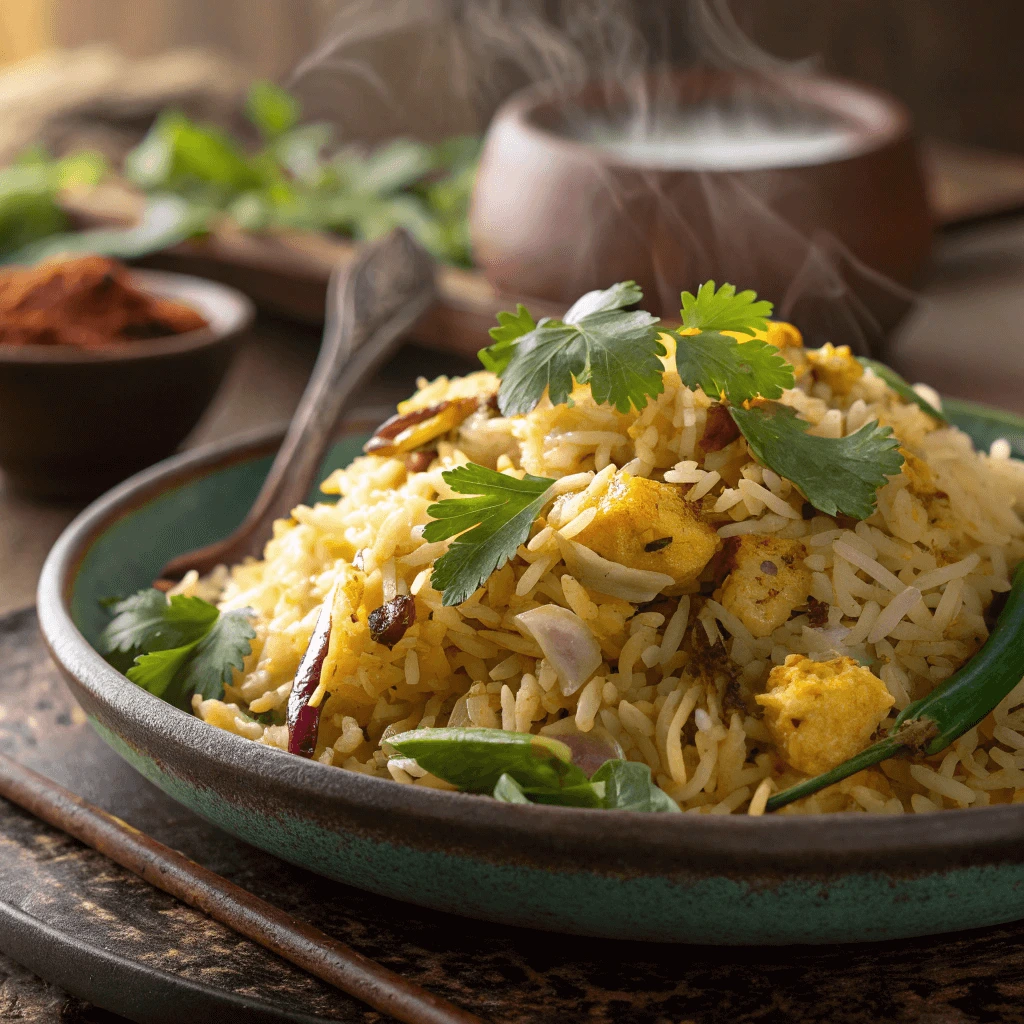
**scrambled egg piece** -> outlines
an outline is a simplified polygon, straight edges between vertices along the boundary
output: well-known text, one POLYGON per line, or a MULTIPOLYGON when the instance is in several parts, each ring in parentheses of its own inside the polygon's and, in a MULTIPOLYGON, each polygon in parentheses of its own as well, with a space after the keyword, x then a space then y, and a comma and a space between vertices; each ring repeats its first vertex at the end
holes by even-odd
POLYGON ((597 504, 597 517, 573 539, 608 560, 635 568, 668 574, 679 584, 689 583, 697 579, 720 546, 717 531, 700 518, 698 505, 686 501, 676 486, 619 472, 597 504))
POLYGON ((723 606, 737 616, 755 637, 766 637, 788 620, 793 610, 807 601, 812 573, 802 564, 807 552, 801 541, 780 539, 772 536, 751 534, 741 537, 730 561, 733 567, 723 584, 718 598, 723 606))
POLYGON ((763 333, 763 340, 781 350, 792 348, 799 349, 803 347, 803 341, 801 333, 794 325, 781 321, 769 321, 767 332, 758 332, 757 337, 761 338, 763 333))
POLYGON ((881 679, 849 657, 839 657, 823 662, 815 662, 802 655, 794 654, 787 657, 784 665, 775 667, 769 675, 767 692, 756 696, 757 702, 765 707, 765 723, 773 739, 790 765, 800 771, 813 775, 828 771, 865 748, 894 701, 881 679))
POLYGON ((863 376, 864 368, 852 354, 848 346, 833 347, 830 343, 826 343, 819 351, 811 351, 806 354, 813 367, 815 377, 829 386, 835 396, 844 396, 848 394, 858 379, 863 376))

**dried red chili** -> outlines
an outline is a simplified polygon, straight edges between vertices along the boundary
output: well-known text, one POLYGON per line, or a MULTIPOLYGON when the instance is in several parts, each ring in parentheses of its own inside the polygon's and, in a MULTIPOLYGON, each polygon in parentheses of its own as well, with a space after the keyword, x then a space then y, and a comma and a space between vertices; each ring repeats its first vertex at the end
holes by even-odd
POLYGON ((322 702, 315 707, 309 705, 309 701, 319 685, 324 662, 328 653, 332 627, 332 611, 334 592, 332 589, 325 600, 318 617, 311 639, 297 669, 287 707, 287 723, 289 731, 288 749, 291 753, 310 758, 314 755, 318 734, 322 702))

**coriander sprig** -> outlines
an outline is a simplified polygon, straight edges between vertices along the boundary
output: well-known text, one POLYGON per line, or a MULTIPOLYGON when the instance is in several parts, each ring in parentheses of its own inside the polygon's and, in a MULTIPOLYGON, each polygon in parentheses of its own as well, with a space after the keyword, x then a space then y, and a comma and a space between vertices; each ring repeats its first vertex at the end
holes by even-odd
POLYGON ((867 519, 875 510, 877 489, 884 485, 887 477, 900 472, 904 459, 897 449, 900 443, 888 426, 882 427, 874 420, 852 434, 841 438, 827 438, 808 434, 809 423, 798 418, 793 408, 773 403, 748 408, 730 407, 730 412, 755 457, 781 476, 795 484, 814 507, 832 516, 842 513, 857 519, 867 519))
POLYGON ((515 313, 499 314, 499 327, 491 332, 496 343, 478 353, 483 365, 502 377, 497 400, 503 415, 524 415, 534 408, 547 392, 553 405, 569 403, 574 383, 589 384, 596 401, 614 406, 622 413, 646 407, 648 398, 661 394, 665 347, 658 339, 658 318, 644 311, 626 311, 624 307, 640 301, 643 292, 632 282, 623 282, 605 290, 587 293, 571 307, 562 320, 542 319, 537 325, 521 303, 515 313))
POLYGON ((676 335, 676 366, 682 382, 690 388, 700 387, 709 397, 716 398, 723 394, 735 406, 757 397, 776 399, 795 384, 792 368, 786 360, 779 356, 774 346, 754 338, 741 342, 715 330, 688 336, 676 335))
POLYGON ((444 480, 455 492, 474 496, 460 499, 445 499, 428 507, 427 512, 434 520, 424 528, 423 536, 426 541, 434 542, 456 537, 449 550, 436 561, 431 578, 431 585, 443 594, 443 605, 457 605, 468 599, 497 569, 514 556, 517 549, 528 537, 532 525, 549 498, 555 480, 527 475, 521 480, 469 462, 441 474, 444 480))
POLYGON ((241 669, 256 634, 250 620, 253 613, 250 609, 221 612, 213 605, 199 598, 176 595, 169 598, 159 590, 148 588, 112 605, 113 617, 101 636, 101 642, 109 660, 133 682, 157 696, 184 707, 195 693, 207 699, 224 697, 224 683, 230 682, 235 669, 241 669))
MULTIPOLYGON (((658 338, 669 333, 675 345, 675 365, 683 384, 725 403, 755 458, 797 486, 813 506, 828 514, 867 518, 875 510, 877 490, 889 476, 899 472, 903 462, 891 429, 871 422, 849 437, 832 439, 813 436, 791 408, 773 403, 795 384, 792 367, 770 344, 754 336, 766 328, 773 304, 732 286, 708 281, 693 294, 681 294, 683 331, 662 331, 657 318, 644 311, 626 309, 642 300, 642 291, 633 281, 584 294, 561 319, 535 321, 525 306, 498 315, 498 326, 490 331, 494 343, 479 353, 484 366, 500 376, 499 406, 504 415, 525 415, 547 395, 553 404, 571 404, 573 384, 588 384, 596 402, 615 406, 621 413, 641 409, 662 391, 667 349, 658 338), (725 331, 751 336, 741 343, 725 331)), ((448 606, 464 602, 499 567, 512 558, 550 496, 553 480, 526 475, 522 481, 471 463, 442 474, 454 491, 472 497, 447 499, 430 506, 424 538, 429 541, 457 538, 436 564, 430 581, 448 606)))
POLYGON ((715 282, 710 280, 699 287, 696 296, 684 290, 681 295, 681 319, 683 328, 704 331, 732 331, 753 336, 758 330, 763 331, 767 329, 767 319, 773 313, 773 303, 766 300, 757 300, 756 292, 749 290, 737 293, 734 285, 726 283, 716 290, 715 282))

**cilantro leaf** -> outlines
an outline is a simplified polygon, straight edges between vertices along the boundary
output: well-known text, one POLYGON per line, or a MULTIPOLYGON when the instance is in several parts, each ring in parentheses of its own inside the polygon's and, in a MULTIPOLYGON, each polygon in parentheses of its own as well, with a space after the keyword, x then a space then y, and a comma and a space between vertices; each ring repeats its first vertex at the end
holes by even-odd
POLYGON ((716 331, 706 331, 694 336, 673 334, 676 340, 676 366, 683 384, 691 388, 700 387, 709 398, 717 399, 722 392, 732 404, 737 405, 758 396, 770 399, 780 398, 785 389, 792 388, 795 382, 792 368, 772 345, 757 339, 742 342, 716 331))
POLYGON ((680 813, 679 807, 667 794, 653 783, 650 768, 645 764, 616 759, 605 762, 591 777, 591 783, 605 783, 604 806, 610 809, 622 809, 649 812, 680 813))
POLYGON ((427 511, 434 521, 428 524, 423 533, 424 539, 431 543, 459 535, 447 551, 435 564, 431 579, 432 586, 443 593, 443 605, 459 605, 485 582, 496 569, 514 556, 517 549, 528 537, 530 529, 548 498, 555 480, 527 475, 522 480, 470 463, 442 473, 444 479, 455 492, 476 496, 462 499, 445 499, 428 507, 427 511))
POLYGON ((515 313, 502 311, 497 314, 498 326, 490 329, 489 334, 495 343, 479 351, 477 356, 486 369, 498 375, 502 374, 510 361, 518 339, 534 330, 537 325, 524 305, 519 303, 515 313))
POLYGON ((157 697, 164 697, 182 668, 191 656, 200 641, 170 649, 156 650, 137 656, 133 665, 127 672, 128 679, 145 689, 157 697))
POLYGON ((224 683, 231 681, 233 669, 241 669, 244 659, 250 652, 255 631, 249 620, 254 613, 249 608, 221 614, 215 606, 199 598, 176 595, 169 599, 162 591, 149 588, 113 605, 114 617, 101 635, 101 644, 110 663, 124 672, 130 680, 157 696, 184 707, 194 692, 206 698, 223 697, 224 683))
POLYGON ((589 384, 594 400, 600 404, 612 404, 622 413, 646 407, 648 398, 662 393, 664 368, 659 357, 667 351, 658 339, 657 318, 646 312, 614 309, 585 314, 573 324, 552 320, 545 322, 518 340, 503 374, 498 398, 500 410, 506 415, 526 414, 538 404, 546 391, 552 404, 565 404, 571 396, 574 378, 579 384, 589 384))
MULTIPOLYGON (((501 376, 513 356, 518 340, 533 331, 538 325, 524 305, 519 303, 515 313, 504 311, 497 313, 498 326, 490 329, 489 333, 495 344, 479 351, 478 356, 485 368, 501 376)), ((575 302, 565 315, 560 324, 575 324, 585 317, 595 313, 613 311, 642 300, 642 292, 635 282, 625 281, 614 285, 607 289, 588 292, 575 302)), ((558 321, 542 320, 540 326, 549 323, 557 325, 558 321)))
POLYGON ((925 412, 942 423, 948 423, 947 418, 929 402, 919 395, 909 383, 903 377, 890 367, 885 364, 866 357, 857 357, 859 363, 867 369, 871 369, 875 375, 884 381, 887 385, 904 399, 917 405, 925 412))
POLYGON ((696 328, 702 331, 735 331, 753 336, 757 330, 767 330, 766 319, 772 315, 773 304, 766 300, 757 300, 756 292, 749 290, 737 293, 734 285, 724 284, 716 291, 715 283, 712 279, 699 287, 696 296, 688 292, 681 293, 681 320, 684 328, 696 328))
POLYGON ((839 439, 823 438, 808 434, 809 423, 799 419, 793 409, 773 403, 748 409, 733 407, 729 410, 756 458, 784 478, 794 483, 813 506, 829 515, 845 514, 857 519, 867 519, 875 511, 877 490, 886 483, 886 477, 900 472, 904 459, 897 450, 900 442, 889 428, 872 421, 853 434, 839 439))
POLYGON ((579 323, 582 319, 595 313, 617 310, 641 301, 643 294, 639 286, 633 281, 618 282, 607 289, 587 292, 574 303, 563 317, 563 322, 570 324, 579 323))
POLYGON ((104 630, 101 640, 107 653, 137 651, 153 652, 180 647, 203 637, 219 615, 216 607, 200 599, 178 595, 168 599, 164 593, 153 588, 147 588, 115 604, 112 610, 114 617, 104 630))
POLYGON ((208 632, 196 646, 193 655, 184 666, 178 686, 183 697, 189 700, 194 692, 205 699, 220 698, 224 695, 224 684, 230 682, 235 669, 241 670, 246 656, 251 652, 251 640, 257 635, 249 619, 254 613, 251 608, 221 613, 208 632))

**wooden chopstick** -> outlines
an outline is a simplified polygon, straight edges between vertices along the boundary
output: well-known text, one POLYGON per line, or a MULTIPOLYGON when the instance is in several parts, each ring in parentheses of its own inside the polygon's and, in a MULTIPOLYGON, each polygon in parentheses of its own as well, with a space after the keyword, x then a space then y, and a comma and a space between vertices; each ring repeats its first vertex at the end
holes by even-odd
POLYGON ((69 834, 140 877, 360 1001, 407 1024, 483 1024, 482 1019, 408 981, 309 924, 302 922, 90 803, 51 780, 0 753, 0 795, 58 829, 69 834))

